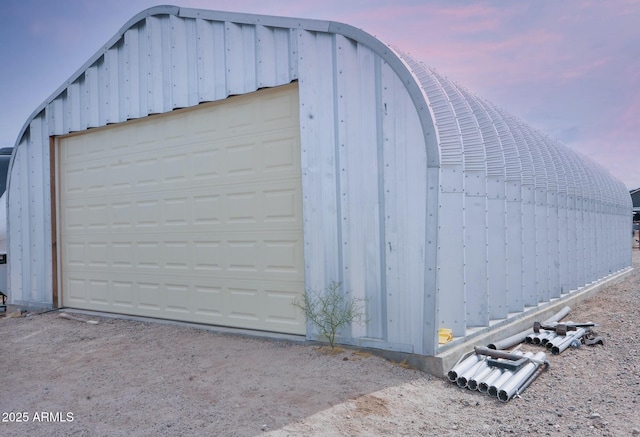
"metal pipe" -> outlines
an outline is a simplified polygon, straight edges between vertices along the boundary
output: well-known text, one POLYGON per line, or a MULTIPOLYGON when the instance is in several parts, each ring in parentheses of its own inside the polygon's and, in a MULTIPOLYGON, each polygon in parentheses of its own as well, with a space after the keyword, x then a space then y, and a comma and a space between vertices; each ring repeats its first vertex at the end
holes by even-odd
POLYGON ((458 363, 454 368, 449 371, 447 375, 449 380, 450 381, 455 383, 457 381, 458 375, 463 373, 474 365, 479 361, 480 357, 476 354, 472 354, 464 360, 458 363))
MULTIPOLYGON (((558 343, 563 341, 567 334, 562 335, 557 333, 557 331, 549 331, 549 332, 554 335, 551 335, 546 342, 541 342, 541 345, 545 346, 550 351, 552 347, 558 343)), ((574 322, 570 321, 565 323, 569 324, 574 322)))
MULTIPOLYGON (((510 348, 511 347, 522 342, 530 333, 534 333, 532 328, 502 340, 490 344, 487 346, 491 349, 501 350, 510 348)), ((566 306, 550 318, 544 321, 545 324, 548 324, 559 321, 563 318, 569 313, 571 309, 569 306, 566 306)))
POLYGON ((517 395, 518 395, 522 394, 535 379, 542 373, 547 370, 549 366, 539 366, 537 370, 517 389, 516 394, 517 395))
POLYGON ((552 354, 556 355, 561 353, 569 347, 574 340, 579 339, 586 334, 586 328, 580 328, 571 336, 567 335, 565 341, 556 346, 553 346, 551 349, 552 354))
MULTIPOLYGON (((543 339, 548 335, 548 332, 544 330, 537 332, 536 333, 534 328, 534 332, 526 337, 525 341, 532 344, 542 344, 543 339)), ((553 322, 546 325, 551 326, 557 325, 558 322, 553 322)))
POLYGON ((478 386, 481 381, 484 381, 493 371, 495 369, 487 365, 477 372, 474 376, 469 379, 467 384, 467 388, 471 390, 478 390, 478 386))
POLYGON ((462 388, 466 387, 469 379, 475 375, 477 371, 481 370, 482 368, 487 366, 486 360, 482 359, 484 360, 479 361, 466 371, 457 378, 457 385, 462 388))
MULTIPOLYGON (((506 359, 512 361, 516 361, 520 360, 523 356, 523 353, 520 351, 509 352, 498 350, 494 350, 479 346, 474 347, 476 354, 488 356, 494 358, 501 358, 506 359)), ((524 356, 530 360, 534 360, 533 353, 528 352, 524 354, 524 356)), ((543 362, 539 362, 543 364, 543 362)))
POLYGON ((553 347, 558 345, 565 341, 567 337, 567 335, 557 335, 556 337, 545 344, 545 346, 550 352, 553 347))
MULTIPOLYGON (((497 396, 502 387, 509 383, 509 381, 517 372, 510 371, 506 369, 501 376, 490 386, 488 392, 490 396, 497 396)), ((526 352, 523 356, 526 358, 532 359, 534 356, 532 352, 526 352)), ((530 362, 526 365, 531 364, 530 362)))
POLYGON ((540 365, 536 361, 541 361, 545 360, 546 356, 545 352, 538 352, 532 357, 535 359, 526 364, 519 370, 498 390, 497 395, 498 399, 503 402, 507 402, 517 391, 520 386, 535 372, 540 365))
POLYGON ((542 344, 542 341, 550 336, 550 332, 546 332, 546 331, 538 334, 537 337, 533 338, 533 344, 538 345, 542 344))
POLYGON ((483 380, 478 383, 478 391, 482 393, 487 393, 491 385, 500 377, 502 373, 502 369, 496 368, 483 380))
POLYGON ((541 340, 541 344, 542 346, 546 346, 546 343, 547 345, 549 341, 551 341, 557 337, 559 335, 555 332, 551 331, 551 333, 545 338, 541 340))
POLYGON ((536 338, 540 336, 542 334, 533 332, 532 333, 526 336, 524 341, 528 344, 533 344, 536 338))
MULTIPOLYGON (((557 346, 565 341, 568 337, 569 336, 573 336, 578 331, 571 331, 564 335, 558 335, 551 341, 547 343, 546 344, 545 346, 550 352, 554 346, 557 346)), ((573 322, 568 322, 571 323, 573 322)))
POLYGON ((513 371, 505 370, 495 382, 489 387, 488 392, 489 395, 495 397, 498 393, 501 387, 513 376, 513 371))

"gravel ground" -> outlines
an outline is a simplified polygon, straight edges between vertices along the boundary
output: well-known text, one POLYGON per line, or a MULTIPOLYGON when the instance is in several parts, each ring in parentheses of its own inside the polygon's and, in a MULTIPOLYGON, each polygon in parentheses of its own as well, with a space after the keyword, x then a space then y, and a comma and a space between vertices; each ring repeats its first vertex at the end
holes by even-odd
MULTIPOLYGON (((568 317, 574 321, 597 321, 596 332, 605 339, 605 344, 566 350, 562 355, 548 357, 552 366, 519 397, 505 403, 378 357, 349 349, 333 353, 315 345, 234 336, 180 326, 76 315, 81 321, 62 318, 58 312, 15 318, 0 318, 0 436, 236 436, 363 435, 454 436, 640 436, 640 313, 640 250, 634 253, 634 272, 573 308, 568 317)), ((542 350, 532 346, 522 346, 522 350, 542 350)))

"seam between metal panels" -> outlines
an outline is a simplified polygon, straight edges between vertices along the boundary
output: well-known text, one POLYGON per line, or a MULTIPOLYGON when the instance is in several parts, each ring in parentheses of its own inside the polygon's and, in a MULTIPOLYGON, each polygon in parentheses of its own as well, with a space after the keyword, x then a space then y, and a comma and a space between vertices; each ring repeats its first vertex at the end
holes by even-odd
POLYGON ((334 76, 332 94, 334 117, 333 116, 334 131, 334 155, 335 189, 335 200, 337 227, 336 230, 337 234, 338 252, 338 282, 344 286, 344 257, 343 226, 348 221, 343 218, 342 197, 341 192, 343 188, 340 167, 340 144, 341 140, 340 135, 338 97, 338 80, 335 79, 337 64, 337 56, 335 35, 332 35, 332 75, 334 76))
POLYGON ((377 120, 377 152, 378 174, 379 230, 380 256, 380 277, 381 335, 383 339, 388 339, 387 312, 387 293, 386 262, 386 235, 385 231, 386 225, 386 208, 384 190, 385 177, 384 172, 385 165, 384 156, 383 114, 381 109, 383 106, 381 68, 381 59, 376 57, 374 66, 376 97, 376 102, 378 109, 376 116, 377 120))

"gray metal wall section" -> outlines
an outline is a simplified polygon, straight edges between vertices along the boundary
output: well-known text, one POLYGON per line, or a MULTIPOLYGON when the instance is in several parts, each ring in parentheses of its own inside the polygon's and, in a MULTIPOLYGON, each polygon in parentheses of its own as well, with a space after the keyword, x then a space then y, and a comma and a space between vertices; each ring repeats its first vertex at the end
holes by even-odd
POLYGON ((626 188, 599 166, 532 128, 522 121, 470 93, 428 67, 403 54, 405 60, 422 85, 432 112, 442 154, 439 214, 439 291, 441 295, 439 309, 439 326, 452 328, 456 336, 467 336, 479 327, 486 327, 493 321, 507 318, 508 314, 536 308, 628 267, 630 250, 627 232, 629 228, 631 205, 626 188), (485 154, 478 153, 477 144, 482 144, 485 154), (485 283, 471 286, 470 281, 481 281, 485 283), (509 306, 501 309, 499 301, 509 306), (484 243, 484 252, 478 245, 484 243))
MULTIPOLYGON (((630 265, 629 229, 631 205, 626 189, 598 166, 544 136, 498 108, 356 28, 337 23, 164 7, 156 7, 139 14, 31 115, 17 141, 9 178, 9 293, 12 304, 51 307, 53 275, 49 138, 217 100, 299 80, 306 288, 323 289, 332 281, 340 281, 348 296, 366 299, 367 326, 350 326, 340 333, 343 342, 428 355, 438 353, 437 328, 449 327, 457 337, 580 288, 630 265)), ((317 336, 311 325, 307 337, 317 336)))

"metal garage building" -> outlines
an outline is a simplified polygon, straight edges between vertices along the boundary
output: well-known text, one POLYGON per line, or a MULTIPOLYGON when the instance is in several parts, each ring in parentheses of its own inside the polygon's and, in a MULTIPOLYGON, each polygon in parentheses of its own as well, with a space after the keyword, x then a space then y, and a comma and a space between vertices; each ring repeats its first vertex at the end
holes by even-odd
POLYGON ((11 162, 8 193, 9 303, 35 308, 70 307, 315 337, 315 331, 290 303, 307 290, 324 288, 332 281, 339 281, 350 297, 365 298, 368 324, 343 331, 341 342, 427 356, 439 353, 437 328, 448 327, 461 340, 539 309, 631 266, 631 204, 627 189, 600 167, 415 60, 358 29, 341 23, 228 13, 161 6, 144 11, 132 20, 31 115, 20 133, 11 162))

